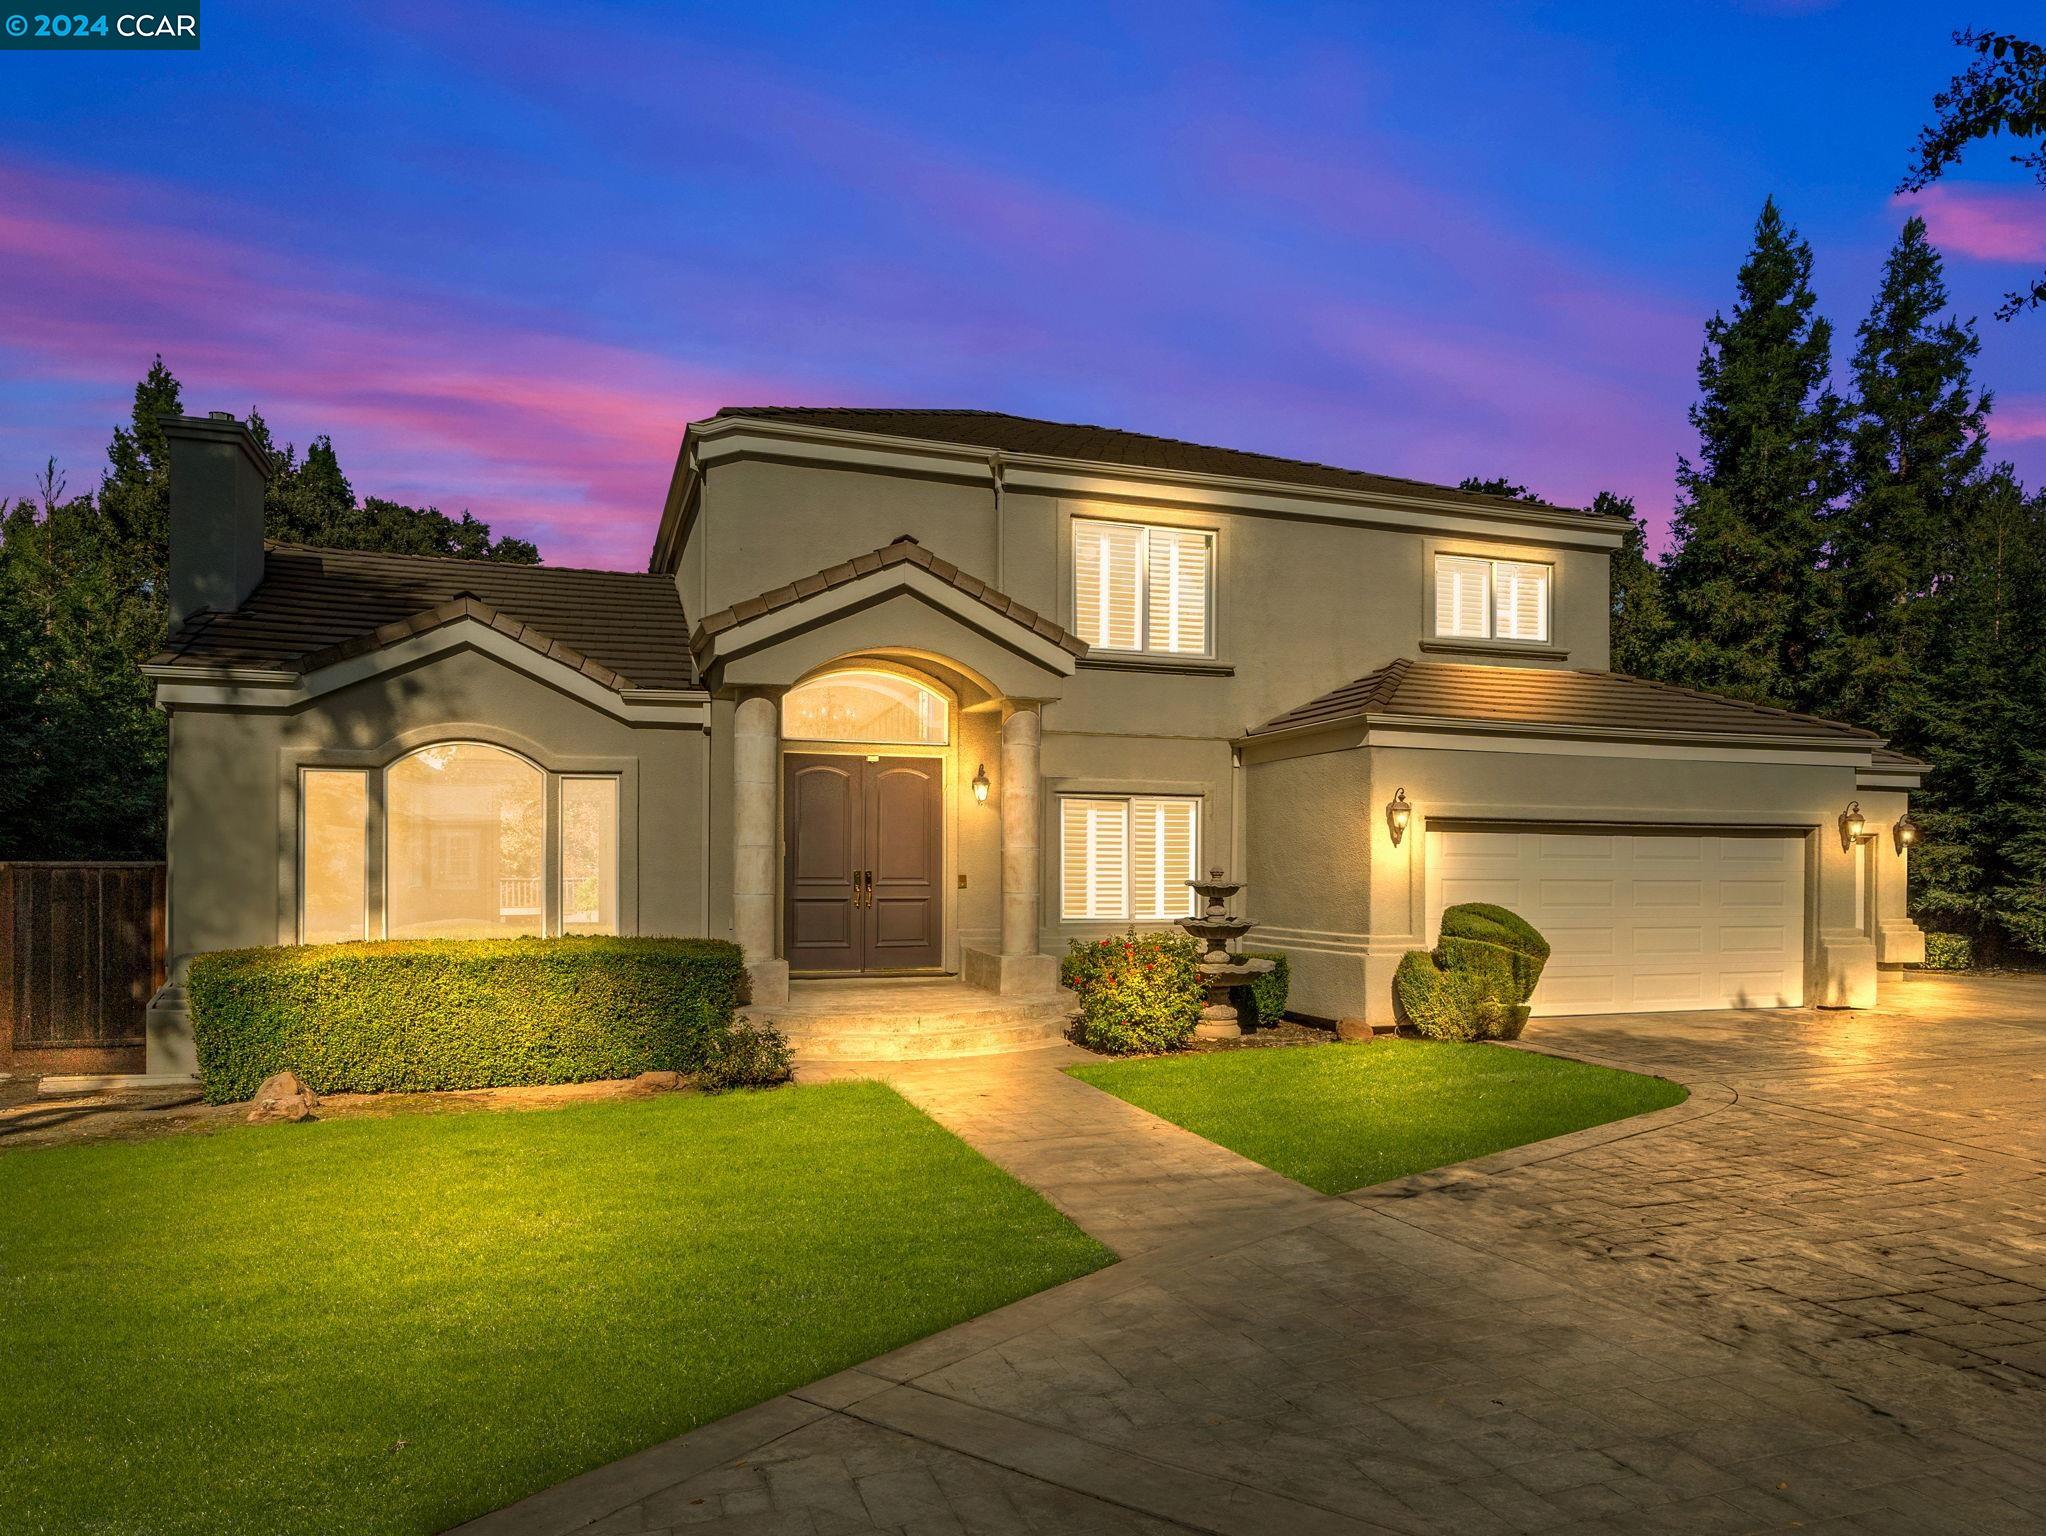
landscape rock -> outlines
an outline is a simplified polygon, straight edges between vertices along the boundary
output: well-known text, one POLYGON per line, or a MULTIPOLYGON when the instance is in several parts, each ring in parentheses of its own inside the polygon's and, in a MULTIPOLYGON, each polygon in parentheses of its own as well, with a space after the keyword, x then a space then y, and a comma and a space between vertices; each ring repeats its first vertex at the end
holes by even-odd
POLYGON ((311 1119, 320 1099, 291 1070, 287 1069, 268 1077, 258 1089, 247 1117, 248 1123, 293 1123, 311 1119))
POLYGON ((665 1070, 657 1070, 640 1073, 634 1080, 636 1086, 648 1092, 661 1092, 678 1090, 683 1084, 683 1078, 679 1072, 665 1070))
POLYGON ((1368 1042, 1374 1037, 1373 1026, 1367 1020, 1360 1018, 1342 1018, 1337 1021, 1336 1032, 1339 1039, 1346 1042, 1368 1042))

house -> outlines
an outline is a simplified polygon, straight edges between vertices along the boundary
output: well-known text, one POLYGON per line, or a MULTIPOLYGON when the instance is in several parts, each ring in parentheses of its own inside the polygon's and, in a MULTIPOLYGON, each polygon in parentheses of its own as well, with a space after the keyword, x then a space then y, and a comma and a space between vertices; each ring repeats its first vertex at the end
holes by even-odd
MULTIPOLYGON (((763 1007, 811 975, 943 973, 1000 996, 1048 995, 1067 939, 1164 924, 1193 910, 1187 878, 1212 867, 1242 876, 1256 947, 1290 955, 1296 1011, 1388 1019, 1393 969, 1454 901, 1499 900, 1531 918, 1555 943, 1539 1013, 1873 1003, 1879 967, 1919 961, 1923 939, 1905 912, 1906 798, 1924 769, 1862 729, 1610 674, 1608 565, 1625 525, 1606 517, 1252 453, 972 410, 733 408, 687 426, 645 574, 518 567, 263 544, 264 457, 233 417, 172 419, 171 642, 149 670, 170 721, 169 914, 172 961, 218 947, 420 934, 708 933, 741 942, 763 1007)), ((192 1060, 175 973, 152 1011, 151 1071, 185 1071, 192 1060)))

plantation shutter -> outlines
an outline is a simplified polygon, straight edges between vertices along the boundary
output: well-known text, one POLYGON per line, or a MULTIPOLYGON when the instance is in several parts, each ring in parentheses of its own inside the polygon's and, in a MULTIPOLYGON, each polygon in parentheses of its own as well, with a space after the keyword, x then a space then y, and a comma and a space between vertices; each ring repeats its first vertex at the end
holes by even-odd
POLYGON ((1143 920, 1168 920, 1194 915, 1195 894, 1186 883, 1195 875, 1197 864, 1198 799, 1186 797, 1135 798, 1131 803, 1132 918, 1143 920))
POLYGON ((1155 652, 1197 655, 1208 654, 1208 602, 1212 544, 1206 533, 1153 528, 1148 531, 1149 626, 1145 649, 1155 652))
POLYGON ((1545 564, 1499 561, 1492 565, 1495 609, 1494 635, 1499 638, 1527 641, 1546 641, 1549 628, 1548 603, 1550 568, 1545 564))
POLYGON ((1122 800, 1067 797, 1062 800, 1061 913, 1066 919, 1121 919, 1129 915, 1129 803, 1122 800))
POLYGON ((1436 563, 1435 631, 1438 636, 1482 638, 1488 634, 1486 590, 1491 563, 1481 559, 1451 556, 1437 556, 1436 563))
POLYGON ((1136 651, 1142 648, 1141 592, 1144 530, 1134 526, 1075 519, 1073 523, 1074 551, 1074 630, 1089 646, 1118 651, 1136 651))

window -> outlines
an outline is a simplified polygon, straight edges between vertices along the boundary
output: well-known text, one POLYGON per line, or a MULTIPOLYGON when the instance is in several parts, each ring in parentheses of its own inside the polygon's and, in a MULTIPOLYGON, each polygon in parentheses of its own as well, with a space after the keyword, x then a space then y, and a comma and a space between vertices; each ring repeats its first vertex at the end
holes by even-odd
POLYGON ((616 934, 618 792, 615 778, 573 777, 561 781, 561 923, 563 933, 616 934))
POLYGON ((311 944, 365 940, 367 933, 367 840, 368 774, 358 771, 308 770, 302 775, 303 831, 303 894, 300 923, 300 942, 311 944))
POLYGON ((853 670, 832 673, 791 688, 783 700, 783 734, 786 739, 941 745, 949 740, 949 703, 943 695, 907 677, 888 672, 853 670))
POLYGON ((306 769, 301 775, 299 937, 305 943, 339 942, 375 936, 464 938, 619 931, 619 783, 613 776, 571 775, 558 777, 558 797, 549 795, 548 774, 513 753, 477 743, 449 743, 421 749, 380 770, 306 769), (384 851, 381 928, 375 928, 368 851, 378 838, 384 851))
POLYGON ((544 781, 539 769, 506 751, 478 744, 464 743, 426 748, 399 761, 386 772, 388 879, 386 930, 391 938, 466 938, 540 934, 543 928, 541 890, 544 837, 544 781))
POLYGON ((1550 592, 1552 566, 1540 563, 1441 555, 1435 561, 1435 632, 1438 637, 1488 639, 1543 643, 1550 639, 1550 592))
POLYGON ((1061 914, 1068 920, 1166 921, 1195 914, 1197 897, 1187 884, 1199 868, 1200 799, 1186 796, 1068 796, 1061 799, 1061 914))
POLYGON ((1208 532, 1075 518, 1073 522, 1074 631, 1091 646, 1104 650, 1197 656, 1212 655, 1211 619, 1214 536, 1208 532))

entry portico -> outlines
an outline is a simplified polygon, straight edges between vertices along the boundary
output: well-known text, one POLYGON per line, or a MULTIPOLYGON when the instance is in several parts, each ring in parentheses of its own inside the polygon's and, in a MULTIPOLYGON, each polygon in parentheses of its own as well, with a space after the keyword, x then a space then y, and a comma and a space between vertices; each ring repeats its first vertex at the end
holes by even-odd
POLYGON ((713 698, 732 709, 730 770, 733 934, 746 952, 756 1004, 786 1001, 792 967, 892 971, 886 956, 846 944, 852 965, 823 963, 844 922, 879 923, 882 910, 909 912, 912 901, 875 893, 876 867, 905 848, 903 836, 858 831, 869 804, 876 822, 888 813, 886 799, 810 760, 841 754, 876 764, 911 750, 939 766, 932 779, 938 835, 902 854, 917 885, 935 884, 937 897, 904 921, 929 922, 929 950, 913 949, 925 969, 959 972, 969 984, 1004 995, 1048 994, 1056 985, 1057 961, 1041 951, 1042 707, 1061 698, 1088 648, 1066 630, 903 536, 883 547, 704 617, 691 636, 696 665, 713 698), (830 728, 784 725, 791 690, 864 675, 898 679, 938 700, 943 738, 906 742, 904 732, 833 721, 830 728), (796 756, 830 782, 813 797, 804 793, 796 756), (817 851, 813 869, 797 866, 806 847, 817 851), (807 920, 819 925, 815 936, 794 931, 807 920), (849 874, 852 895, 836 892, 849 874))

